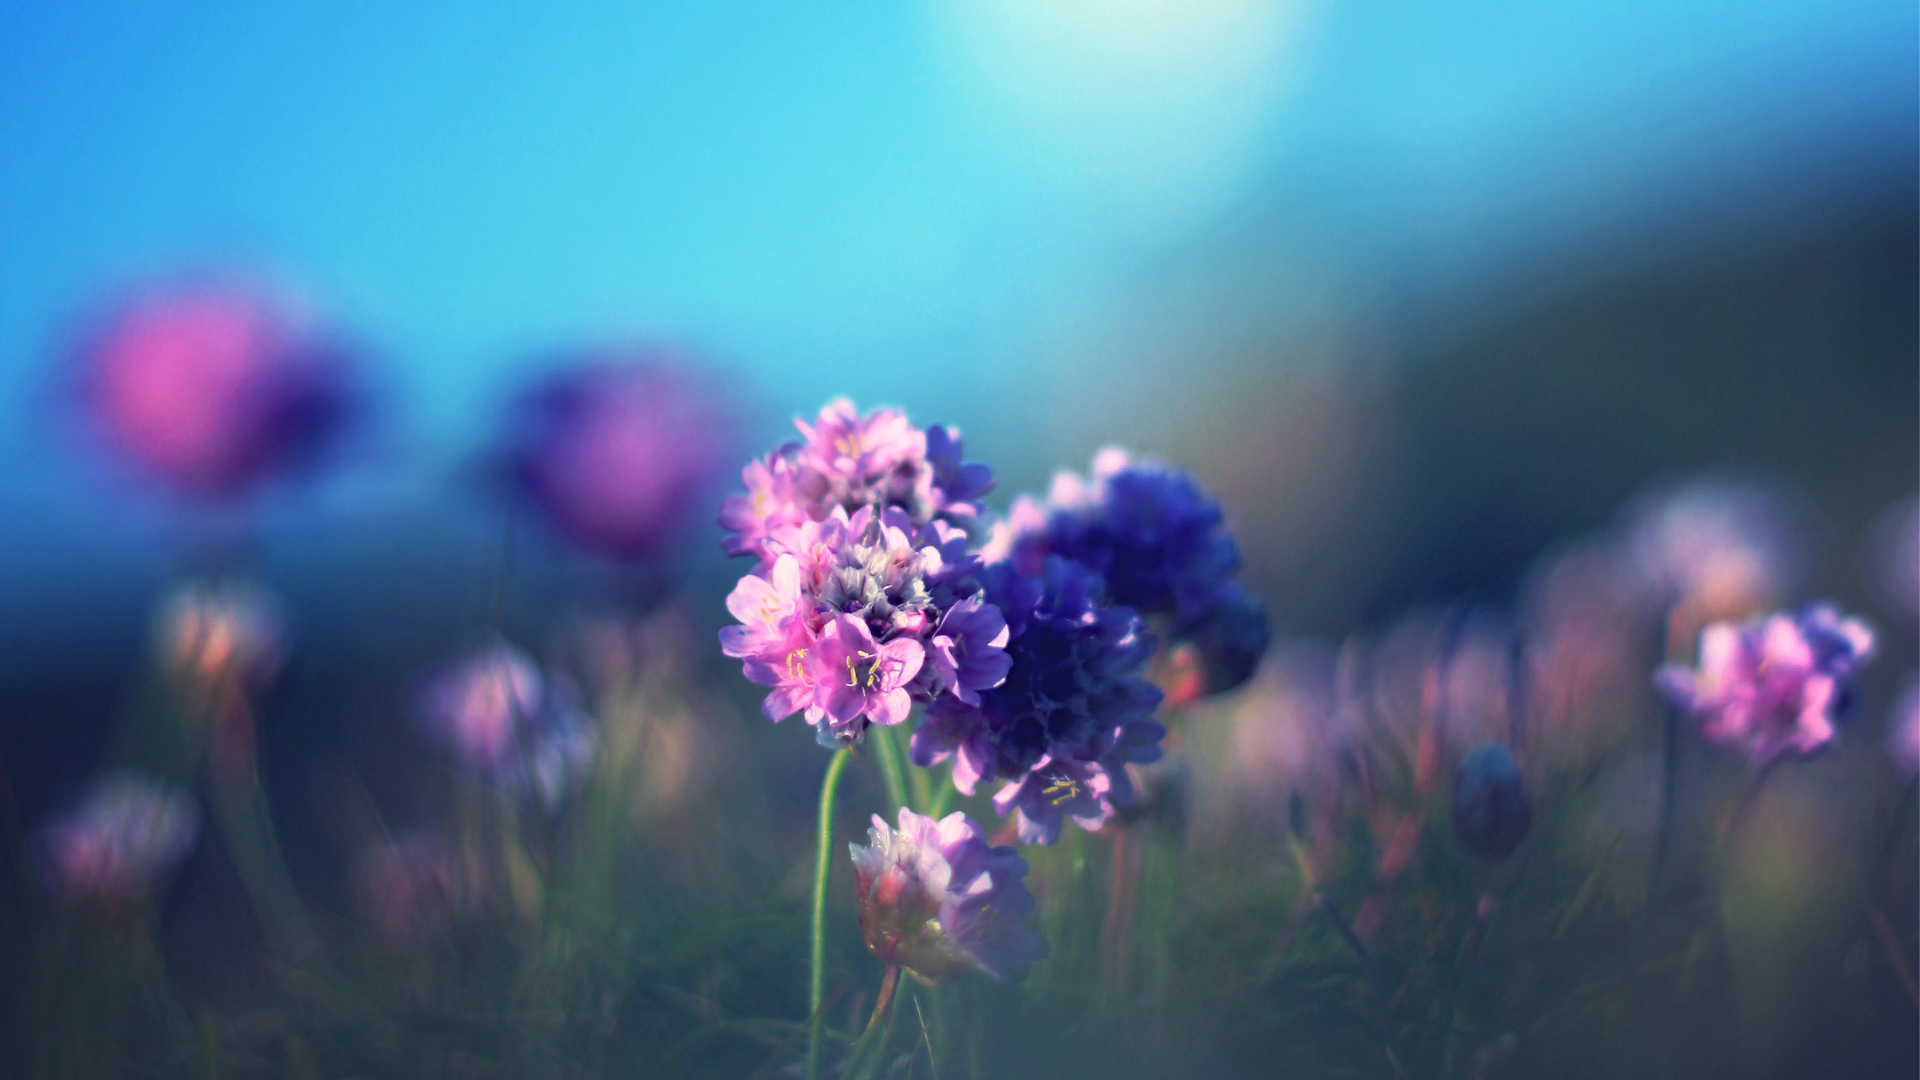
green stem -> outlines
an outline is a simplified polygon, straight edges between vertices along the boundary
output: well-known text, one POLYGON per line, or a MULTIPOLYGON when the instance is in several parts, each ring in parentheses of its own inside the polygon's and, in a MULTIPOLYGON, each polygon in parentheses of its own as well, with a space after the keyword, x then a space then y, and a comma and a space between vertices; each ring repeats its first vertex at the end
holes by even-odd
POLYGON ((875 746, 875 756, 878 761, 889 804, 889 812, 881 816, 897 822, 898 809, 908 805, 900 748, 891 728, 876 727, 870 730, 870 740, 875 746))
POLYGON ((853 752, 847 747, 834 752, 823 781, 819 804, 817 853, 812 907, 809 1000, 810 1019, 806 1074, 807 1080, 819 1080, 820 1054, 824 1019, 822 1007, 825 984, 826 898, 831 862, 833 808, 840 778, 853 752))

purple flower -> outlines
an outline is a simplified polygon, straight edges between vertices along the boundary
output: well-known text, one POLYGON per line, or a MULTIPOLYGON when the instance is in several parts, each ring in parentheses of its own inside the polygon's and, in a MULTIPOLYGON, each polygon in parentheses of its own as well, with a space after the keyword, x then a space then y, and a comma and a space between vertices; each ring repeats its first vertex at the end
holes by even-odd
POLYGON ((999 685, 1004 681, 1013 661, 1004 650, 1009 638, 1009 629, 998 608, 985 602, 980 596, 971 596, 949 608, 941 620, 930 645, 932 664, 943 687, 964 703, 977 706, 980 702, 979 691, 999 685))
POLYGON ((1811 756, 1834 739, 1834 714, 1846 704, 1853 673, 1873 652, 1873 632, 1859 619, 1842 619, 1832 607, 1819 604, 1796 619, 1779 613, 1743 624, 1715 623, 1702 630, 1698 669, 1671 664, 1661 668, 1657 679, 1675 706, 1701 719, 1703 736, 1712 743, 1745 749, 1756 767, 1787 751, 1811 756))
POLYGON ((781 548, 792 550, 791 534, 806 523, 823 521, 839 510, 851 516, 863 508, 900 511, 910 532, 936 521, 967 521, 979 513, 975 500, 992 486, 991 472, 983 465, 961 462, 962 446, 957 431, 939 426, 922 432, 899 410, 880 409, 861 417, 850 401, 839 398, 823 409, 813 423, 795 421, 803 439, 783 446, 743 471, 746 493, 729 497, 723 504, 720 522, 731 534, 724 544, 730 554, 753 554, 766 565, 781 548))
POLYGON ((924 660, 924 648, 913 639, 896 639, 881 645, 875 641, 864 619, 843 614, 829 621, 805 658, 814 683, 814 704, 823 711, 834 736, 842 743, 854 741, 863 733, 866 722, 890 727, 906 719, 912 701, 905 686, 916 676, 924 660))
POLYGON ((1456 836, 1464 846, 1499 861, 1512 854, 1531 826, 1532 812, 1522 776, 1505 746, 1497 743, 1480 744, 1461 759, 1456 772, 1452 797, 1452 820, 1456 836))
POLYGON ((1136 461, 1124 451, 1110 446, 1096 455, 1089 480, 1065 472, 1056 475, 1045 508, 1026 506, 1017 511, 1013 536, 999 535, 987 558, 1004 551, 1028 577, 1039 573, 1038 559, 1059 554, 1100 573, 1114 602, 1147 614, 1176 612, 1186 620, 1200 616, 1239 566, 1239 554, 1232 540, 1221 530, 1222 510, 1186 473, 1150 459, 1136 461))
POLYGON ((1040 578, 1025 578, 1004 562, 982 571, 986 600, 1000 609, 1008 625, 1010 666, 1001 685, 980 690, 977 706, 950 695, 935 701, 912 741, 912 759, 923 767, 952 757, 954 784, 968 795, 982 778, 1010 781, 995 799, 1001 814, 1016 813, 1022 841, 1052 843, 1066 817, 1095 829, 1133 794, 1124 764, 1157 760, 1164 728, 1152 719, 1162 693, 1139 674, 1156 646, 1130 608, 1106 606, 1100 578, 1089 569, 1056 557, 1045 560, 1040 578))
POLYGON ((1046 556, 1059 556, 1088 567, 1101 575, 1112 602, 1148 615, 1172 615, 1171 636, 1196 646, 1204 692, 1221 692, 1240 686, 1252 673, 1269 640, 1265 610, 1231 579, 1239 566, 1238 548, 1222 528, 1222 510, 1186 473, 1150 459, 1138 460, 1112 446, 1096 455, 1088 479, 1064 471, 1056 475, 1044 505, 1022 495, 1005 520, 997 524, 982 556, 989 562, 1007 561, 1024 576, 1038 576, 1046 556))
POLYGON ((521 489, 575 544, 618 560, 636 560, 655 555, 690 524, 693 510, 718 476, 732 440, 732 423, 714 386, 660 352, 638 349, 593 354, 541 381, 517 402, 507 442, 508 470, 521 489))
POLYGON ((938 983, 974 969, 1000 981, 1049 955, 1048 944, 1023 922, 1034 908, 1034 900, 1020 879, 1027 873, 1027 863, 1010 847, 990 847, 980 827, 958 811, 938 821, 901 807, 897 832, 875 814, 868 845, 849 844, 854 866, 860 925, 869 948, 884 962, 901 967, 926 983, 938 983))
POLYGON ((344 350, 264 291, 230 285, 203 283, 146 288, 120 301, 85 338, 77 354, 79 403, 104 443, 152 479, 183 494, 212 501, 234 500, 272 476, 309 461, 339 428, 351 404, 344 350))
POLYGON ((193 846, 199 817, 191 795, 151 778, 129 772, 115 772, 96 782, 76 809, 47 826, 40 836, 40 854, 52 888, 66 899, 89 903, 120 903, 134 899, 181 860, 193 846))
POLYGON ((501 640, 483 646, 449 668, 429 685, 423 697, 421 712, 426 729, 454 752, 464 767, 519 794, 533 796, 551 812, 587 773, 597 748, 597 733, 591 721, 578 709, 571 685, 545 676, 528 656, 501 640))

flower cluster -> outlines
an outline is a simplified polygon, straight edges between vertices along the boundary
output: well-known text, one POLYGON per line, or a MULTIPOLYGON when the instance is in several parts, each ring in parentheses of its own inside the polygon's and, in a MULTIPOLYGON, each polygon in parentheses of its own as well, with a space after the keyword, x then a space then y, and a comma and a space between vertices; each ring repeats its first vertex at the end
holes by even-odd
POLYGON ((849 402, 836 401, 791 443, 745 469, 746 492, 726 501, 727 550, 758 559, 727 600, 738 624, 720 632, 724 652, 743 661, 747 677, 770 688, 763 710, 773 721, 801 711, 826 745, 851 745, 871 724, 898 725, 918 702, 928 706, 910 756, 922 768, 951 760, 954 786, 970 796, 982 780, 1004 781, 993 801, 1001 816, 1014 815, 1023 842, 1053 843, 1067 819, 1094 830, 1135 797, 1126 765, 1158 760, 1165 729, 1153 719, 1163 694, 1144 674, 1158 647, 1141 614, 1166 615, 1176 635, 1200 652, 1210 690, 1245 682, 1268 643, 1264 612, 1233 580, 1238 553, 1220 528, 1221 512, 1183 473, 1107 450, 1096 461, 1093 481, 1057 477, 1048 510, 1024 497, 978 553, 969 551, 970 533, 992 475, 983 465, 962 462, 959 435, 948 428, 919 429, 893 409, 860 416, 849 402))
POLYGON ((783 447, 744 470, 749 493, 728 498, 721 517, 730 553, 755 555, 759 563, 731 592, 727 606, 741 624, 720 632, 725 654, 742 660, 747 677, 770 688, 763 710, 775 722, 800 711, 826 746, 858 742, 870 724, 895 725, 905 720, 913 704, 945 695, 971 701, 1006 678, 1008 628, 998 609, 984 600, 976 580, 979 565, 959 524, 978 513, 973 500, 992 484, 985 466, 961 463, 959 435, 945 428, 917 429, 897 410, 879 410, 861 418, 848 401, 837 401, 824 409, 814 424, 797 424, 805 439, 783 447))
POLYGON ((421 703, 421 718, 428 731, 451 749, 468 770, 502 785, 517 795, 532 795, 551 812, 587 772, 597 748, 598 735, 591 721, 578 708, 571 685, 545 676, 530 658, 503 641, 493 641, 455 663, 427 687, 421 703))
POLYGON ((955 696, 936 701, 911 742, 912 761, 924 767, 952 757, 954 786, 969 795, 981 779, 1007 779, 994 801, 999 814, 1015 813, 1022 842, 1053 843, 1065 818, 1095 830, 1134 794, 1125 764, 1158 760, 1165 728, 1152 718, 1162 693, 1140 674, 1157 645, 1131 609, 1107 605, 1101 577, 1078 563, 1052 556, 1043 562, 1036 577, 1023 576, 1007 563, 992 564, 981 573, 987 601, 1003 613, 1009 630, 1009 666, 1004 681, 970 702, 955 696))
POLYGON ((1170 615, 1173 638, 1192 642, 1200 652, 1205 687, 1210 693, 1233 689, 1250 677, 1270 641, 1264 609, 1232 579, 1240 564, 1238 548, 1222 528, 1222 510, 1185 472, 1150 459, 1137 459, 1113 446, 1096 455, 1088 478, 1065 472, 1056 474, 1044 504, 1024 495, 1015 500, 1006 521, 999 523, 983 555, 990 561, 1006 560, 1025 576, 1038 576, 1047 556, 1061 556, 1099 573, 1113 601, 1145 615, 1170 615))
POLYGON ((891 829, 881 815, 873 815, 868 846, 848 844, 854 866, 860 927, 867 944, 877 957, 933 984, 974 969, 1000 981, 1049 955, 1049 945, 1023 921, 1034 909, 1034 899, 1021 881, 1029 867, 1011 847, 989 847, 979 826, 958 811, 938 821, 903 807, 899 812, 899 829, 891 829))
POLYGON ((1834 739, 1834 715, 1846 705, 1855 671, 1873 653, 1874 635, 1869 627, 1859 619, 1843 618, 1830 606, 1816 605, 1795 618, 1780 613, 1742 624, 1714 623, 1701 632, 1698 669, 1670 664, 1659 670, 1658 682, 1676 706, 1702 720, 1702 735, 1715 744, 1745 749, 1756 767, 1788 751, 1811 756, 1834 739))
POLYGON ((200 816, 190 795, 156 780, 132 772, 116 772, 96 782, 78 808, 47 826, 40 836, 40 853, 50 884, 63 898, 86 903, 117 903, 136 899, 154 880, 177 864, 193 846, 200 816))

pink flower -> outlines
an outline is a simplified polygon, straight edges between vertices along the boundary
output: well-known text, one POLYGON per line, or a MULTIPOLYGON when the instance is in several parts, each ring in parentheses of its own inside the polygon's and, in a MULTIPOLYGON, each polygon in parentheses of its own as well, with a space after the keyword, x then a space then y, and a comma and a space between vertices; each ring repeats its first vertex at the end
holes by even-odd
POLYGON ((1658 682, 1677 706, 1701 719, 1703 736, 1713 744, 1747 749, 1751 764, 1760 765, 1787 751, 1808 756, 1824 748, 1835 736, 1833 716, 1845 703, 1853 672, 1873 653, 1873 632, 1859 619, 1841 619, 1832 607, 1816 605, 1797 619, 1779 613, 1743 624, 1715 623, 1702 630, 1698 669, 1669 664, 1659 672, 1658 682))
POLYGON ((924 660, 924 650, 918 642, 907 638, 877 644, 863 619, 845 614, 829 621, 805 660, 814 681, 814 700, 837 730, 856 736, 865 729, 862 720, 883 726, 897 725, 907 717, 912 703, 906 685, 918 672, 924 660))

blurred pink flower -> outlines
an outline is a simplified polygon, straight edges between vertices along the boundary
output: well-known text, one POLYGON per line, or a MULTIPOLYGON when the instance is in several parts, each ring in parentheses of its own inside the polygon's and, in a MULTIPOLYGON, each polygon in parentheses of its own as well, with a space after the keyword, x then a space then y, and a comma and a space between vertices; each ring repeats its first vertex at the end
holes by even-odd
POLYGON ((157 878, 178 863, 192 847, 198 827, 198 811, 191 796, 157 780, 132 772, 115 772, 96 782, 76 809, 47 826, 40 836, 40 849, 51 886, 65 899, 91 903, 122 903, 137 900, 157 878))
POLYGON ((112 309, 83 341, 77 355, 79 399, 84 413, 106 445, 154 481, 188 496, 215 501, 237 498, 273 475, 308 461, 345 419, 350 398, 345 352, 263 291, 223 283, 144 288, 112 309))
POLYGON ((1658 672, 1658 681, 1677 707, 1701 719, 1703 736, 1712 743, 1746 749, 1752 764, 1759 766, 1788 751, 1808 756, 1826 747, 1835 737, 1834 714, 1845 704, 1855 669, 1873 654, 1873 632, 1858 619, 1841 619, 1831 607, 1815 606, 1796 619, 1779 613, 1743 624, 1715 623, 1701 632, 1698 668, 1669 664, 1658 672))

